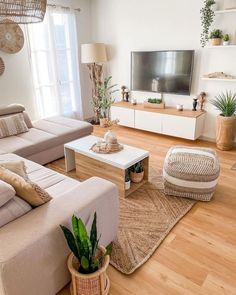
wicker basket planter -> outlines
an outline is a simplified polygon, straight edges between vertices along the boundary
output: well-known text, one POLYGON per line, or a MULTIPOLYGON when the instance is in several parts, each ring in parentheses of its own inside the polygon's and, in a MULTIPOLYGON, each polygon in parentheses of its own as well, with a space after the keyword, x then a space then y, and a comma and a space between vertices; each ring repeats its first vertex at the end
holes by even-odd
POLYGON ((139 173, 136 173, 131 171, 130 174, 131 181, 134 183, 139 183, 143 180, 144 176, 144 171, 139 173))
POLYGON ((218 116, 217 119, 217 131, 216 138, 217 148, 224 151, 232 149, 234 144, 235 130, 235 128, 236 116, 226 117, 222 116, 218 116))
POLYGON ((211 45, 213 46, 217 46, 221 45, 222 39, 220 38, 215 38, 211 39, 211 45))
MULTIPOLYGON (((102 268, 100 268, 97 272, 90 274, 82 274, 78 272, 79 267, 79 263, 75 256, 74 256, 72 252, 68 259, 68 268, 71 274, 72 278, 71 288, 70 289, 71 295, 107 295, 109 292, 110 286, 110 282, 106 272, 109 265, 110 259, 109 255, 105 256, 104 262, 102 268)), ((100 246, 99 249, 104 253, 106 252, 105 248, 100 246)))

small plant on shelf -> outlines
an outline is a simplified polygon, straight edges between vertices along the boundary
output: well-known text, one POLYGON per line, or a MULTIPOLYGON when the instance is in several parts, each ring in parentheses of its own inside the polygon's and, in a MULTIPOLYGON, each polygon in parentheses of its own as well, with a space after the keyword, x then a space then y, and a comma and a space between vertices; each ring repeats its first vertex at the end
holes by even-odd
POLYGON ((210 28, 213 22, 215 14, 213 8, 216 3, 214 0, 204 0, 204 7, 200 10, 201 16, 202 32, 200 42, 203 48, 204 47, 205 47, 209 39, 209 34, 210 28))
POLYGON ((131 181, 135 183, 139 183, 143 180, 144 176, 144 169, 142 163, 143 162, 139 162, 135 164, 130 168, 131 173, 130 171, 130 173, 131 181))
POLYGON ((129 170, 128 168, 125 172, 125 189, 128 190, 130 189, 131 183, 129 170))
POLYGON ((225 46, 229 45, 230 38, 229 34, 224 34, 223 39, 223 45, 225 46))
POLYGON ((222 41, 223 35, 222 30, 216 29, 212 31, 209 38, 211 39, 211 42, 213 46, 216 46, 221 44, 221 39, 222 41))
POLYGON ((148 98, 147 101, 148 103, 161 104, 162 103, 162 99, 152 98, 148 98))

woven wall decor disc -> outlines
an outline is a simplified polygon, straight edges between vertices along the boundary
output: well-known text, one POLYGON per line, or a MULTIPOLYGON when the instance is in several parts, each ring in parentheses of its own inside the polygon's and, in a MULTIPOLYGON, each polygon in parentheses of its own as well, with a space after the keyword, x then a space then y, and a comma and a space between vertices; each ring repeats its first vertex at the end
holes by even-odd
POLYGON ((3 74, 5 70, 5 65, 3 60, 0 56, 0 76, 3 75, 3 74))
POLYGON ((22 30, 19 25, 12 21, 6 20, 0 22, 0 50, 4 52, 13 54, 18 52, 23 48, 24 42, 24 35, 22 30))

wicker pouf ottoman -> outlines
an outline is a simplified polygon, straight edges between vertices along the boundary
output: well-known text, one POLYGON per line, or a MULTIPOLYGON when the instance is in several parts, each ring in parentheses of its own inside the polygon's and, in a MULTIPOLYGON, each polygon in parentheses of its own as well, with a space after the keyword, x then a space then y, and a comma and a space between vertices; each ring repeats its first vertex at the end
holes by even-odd
POLYGON ((193 148, 177 146, 170 149, 167 154, 165 160, 163 172, 164 184, 164 190, 165 194, 179 197, 183 197, 203 201, 210 201, 214 193, 217 184, 220 171, 220 167, 218 158, 214 150, 206 148, 193 148))

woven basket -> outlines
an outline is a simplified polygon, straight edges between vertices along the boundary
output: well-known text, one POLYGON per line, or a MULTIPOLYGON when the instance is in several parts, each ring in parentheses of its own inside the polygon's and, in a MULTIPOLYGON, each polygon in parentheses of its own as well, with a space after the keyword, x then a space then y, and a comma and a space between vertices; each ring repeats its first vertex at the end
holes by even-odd
POLYGON ((135 183, 139 183, 143 180, 144 176, 144 171, 139 173, 130 172, 130 177, 132 182, 135 183))
MULTIPOLYGON (((110 259, 109 255, 105 256, 104 263, 102 267, 97 272, 90 274, 82 274, 78 272, 79 264, 79 263, 75 256, 74 256, 72 252, 68 259, 68 268, 71 274, 72 278, 71 288, 70 289, 71 295, 107 295, 109 291, 110 287, 110 282, 106 272, 109 265, 110 259)), ((100 246, 99 249, 104 253, 106 252, 105 248, 100 246)))

